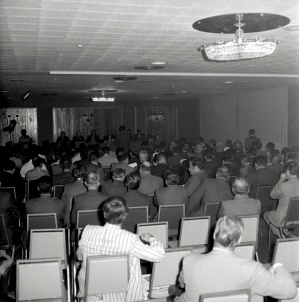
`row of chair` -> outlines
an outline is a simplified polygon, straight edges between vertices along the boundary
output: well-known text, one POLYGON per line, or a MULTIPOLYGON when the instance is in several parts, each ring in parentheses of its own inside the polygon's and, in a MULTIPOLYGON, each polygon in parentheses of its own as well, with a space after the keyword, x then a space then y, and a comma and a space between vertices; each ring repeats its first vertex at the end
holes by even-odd
MULTIPOLYGON (((64 302, 66 296, 69 302, 71 298, 69 293, 70 283, 63 285, 63 269, 66 263, 65 255, 68 254, 58 248, 58 240, 61 244, 66 233, 64 229, 57 229, 55 230, 31 230, 32 240, 29 253, 29 260, 17 260, 17 301, 52 298, 59 299, 64 302)), ((104 256, 89 256, 87 262, 85 293, 84 302, 89 295, 97 295, 114 292, 119 292, 126 291, 128 283, 128 256, 122 256, 112 257, 104 256)), ((165 259, 159 263, 154 263, 151 276, 144 276, 145 280, 148 280, 149 286, 149 298, 165 298, 168 294, 167 290, 170 285, 175 284, 182 258, 189 253, 193 252, 192 247, 184 247, 186 248, 167 249, 165 259)), ((272 264, 280 262, 292 273, 299 273, 299 261, 298 257, 299 249, 299 238, 288 238, 277 240, 273 257, 272 264)), ((254 259, 255 251, 254 243, 240 245, 235 249, 235 253, 249 259, 254 259)), ((208 298, 210 295, 203 295, 202 298, 208 298)), ((229 301, 244 301, 242 300, 226 300, 229 301)), ((218 299, 213 301, 227 301, 218 299)), ((202 301, 211 301, 209 300, 199 300, 202 301)))

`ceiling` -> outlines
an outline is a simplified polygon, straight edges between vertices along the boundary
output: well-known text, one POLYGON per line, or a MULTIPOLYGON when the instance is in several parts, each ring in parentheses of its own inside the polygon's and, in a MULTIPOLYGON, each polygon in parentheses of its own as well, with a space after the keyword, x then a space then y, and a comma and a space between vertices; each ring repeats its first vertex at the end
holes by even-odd
POLYGON ((293 0, 228 0, 115 0, 0 0, 0 81, 1 99, 12 105, 19 100, 27 91, 31 91, 30 98, 36 100, 45 99, 50 102, 71 100, 80 104, 86 103, 92 104, 90 97, 101 96, 101 90, 116 90, 116 92, 106 92, 106 96, 116 98, 116 102, 135 101, 145 101, 184 100, 195 100, 201 97, 239 93, 281 86, 299 85, 299 0, 293 0), (236 13, 269 13, 280 14, 289 18, 290 22, 286 27, 255 33, 246 33, 246 24, 244 38, 265 38, 278 39, 279 43, 274 54, 260 59, 231 62, 209 62, 198 49, 201 45, 235 38, 235 34, 208 33, 195 30, 191 25, 198 20, 218 15, 236 13), (166 62, 165 68, 156 70, 137 70, 135 66, 149 66, 154 62, 166 62), (137 80, 119 81, 112 79, 118 76, 135 76, 137 80))

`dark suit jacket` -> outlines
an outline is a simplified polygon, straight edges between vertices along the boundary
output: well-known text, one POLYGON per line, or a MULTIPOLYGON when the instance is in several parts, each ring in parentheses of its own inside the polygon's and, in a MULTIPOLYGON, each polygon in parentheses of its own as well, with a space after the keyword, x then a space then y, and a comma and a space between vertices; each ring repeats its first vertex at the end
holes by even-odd
POLYGON ((116 195, 124 194, 127 190, 125 186, 123 181, 115 180, 111 183, 104 183, 101 190, 102 194, 109 196, 116 195))
POLYGON ((53 185, 63 185, 71 183, 75 181, 75 179, 72 173, 72 171, 65 171, 60 174, 56 175, 53 175, 53 185))
POLYGON ((101 203, 109 197, 103 194, 104 193, 99 192, 96 190, 90 190, 85 193, 75 196, 74 199, 73 203, 73 207, 71 211, 71 224, 72 226, 76 226, 77 220, 77 211, 80 210, 94 210, 98 209, 101 203))
POLYGON ((95 143, 101 143, 101 141, 98 135, 94 135, 96 136, 94 138, 92 137, 94 136, 91 135, 87 136, 86 142, 88 143, 92 143, 93 141, 93 139, 95 143))
POLYGON ((204 204, 210 202, 214 202, 232 199, 233 195, 229 183, 225 180, 220 178, 212 179, 208 179, 203 180, 201 184, 194 192, 190 197, 187 205, 186 216, 190 216, 194 212, 198 212, 198 216, 203 216, 204 204))
POLYGON ((185 204, 186 205, 188 201, 188 191, 185 187, 173 185, 170 185, 170 186, 156 190, 154 198, 154 203, 156 206, 161 205, 185 204))
POLYGON ((187 182, 184 185, 184 186, 188 191, 188 196, 192 195, 193 193, 196 189, 201 183, 204 179, 208 178, 208 173, 207 175, 206 171, 202 171, 204 172, 197 173, 188 178, 187 182))
POLYGON ((170 168, 165 164, 159 164, 156 166, 152 166, 151 169, 151 173, 153 176, 162 177, 163 177, 164 172, 170 168))
POLYGON ((129 190, 129 191, 121 195, 127 202, 127 206, 129 207, 146 206, 150 207, 150 203, 152 199, 150 196, 141 193, 137 190, 129 190))
POLYGON ((2 175, 1 180, 1 187, 15 187, 16 191, 17 199, 19 202, 24 198, 25 189, 25 185, 23 180, 19 173, 16 173, 12 174, 8 172, 4 172, 2 175))
POLYGON ((228 215, 260 215, 261 213, 261 204, 260 200, 256 199, 249 198, 248 195, 238 195, 240 196, 235 196, 233 200, 230 200, 222 201, 217 217, 219 218, 228 215))
POLYGON ((154 176, 150 174, 145 174, 141 176, 141 182, 140 186, 138 190, 140 193, 147 194, 154 194, 154 193, 157 189, 165 187, 164 186, 163 179, 160 177, 154 176))
POLYGON ((248 173, 246 179, 250 186, 250 191, 248 195, 253 198, 256 196, 258 186, 268 186, 275 185, 279 179, 279 175, 276 173, 274 173, 267 168, 262 168, 255 171, 248 173))
POLYGON ((57 221, 60 227, 64 225, 63 218, 64 220, 64 204, 60 199, 52 198, 50 194, 41 194, 39 198, 30 199, 26 201, 26 208, 27 214, 48 213, 56 213, 57 217, 57 221))

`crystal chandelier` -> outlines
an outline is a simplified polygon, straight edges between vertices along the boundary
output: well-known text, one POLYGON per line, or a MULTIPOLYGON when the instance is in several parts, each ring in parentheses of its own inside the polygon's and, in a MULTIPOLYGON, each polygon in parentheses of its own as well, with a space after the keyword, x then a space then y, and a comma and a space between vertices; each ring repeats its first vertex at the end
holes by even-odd
POLYGON ((245 25, 245 23, 240 23, 243 19, 243 14, 237 14, 236 17, 238 23, 234 24, 238 28, 236 31, 236 35, 237 39, 233 41, 226 41, 228 42, 221 41, 211 44, 201 46, 198 50, 204 50, 205 53, 208 59, 214 61, 233 61, 250 59, 254 59, 266 56, 271 54, 275 51, 278 41, 274 39, 243 39, 242 37, 244 32, 241 27, 245 25))

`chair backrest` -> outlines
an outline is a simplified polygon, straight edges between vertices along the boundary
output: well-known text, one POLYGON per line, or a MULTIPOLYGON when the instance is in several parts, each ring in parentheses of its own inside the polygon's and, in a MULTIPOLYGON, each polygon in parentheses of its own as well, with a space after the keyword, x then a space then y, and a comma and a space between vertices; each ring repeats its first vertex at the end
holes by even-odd
POLYGON ((103 225, 103 211, 101 210, 78 210, 77 213, 77 223, 76 228, 83 228, 87 225, 103 225))
POLYGON ((261 204, 261 214, 265 213, 267 211, 275 210, 277 206, 277 200, 274 200, 270 198, 270 193, 274 187, 275 186, 260 186, 257 188, 256 199, 260 200, 261 204))
POLYGON ((182 259, 188 254, 192 252, 192 248, 188 248, 184 247, 186 248, 167 249, 165 253, 165 259, 161 262, 153 263, 152 275, 151 276, 149 292, 149 296, 152 297, 154 290, 163 287, 167 287, 171 285, 176 284, 177 277, 180 271, 181 267, 182 259))
POLYGON ((199 301, 202 302, 246 302, 250 301, 250 291, 249 289, 247 290, 240 290, 223 292, 204 294, 200 295, 200 297, 199 301))
POLYGON ((127 290, 129 279, 129 257, 125 255, 126 256, 90 256, 87 258, 86 275, 85 286, 84 301, 87 301, 87 297, 91 295, 98 295, 102 294, 122 292, 126 292, 127 290))
POLYGON ((276 302, 299 302, 299 287, 297 287, 297 293, 296 297, 292 299, 287 299, 279 300, 276 302))
POLYGON ((50 259, 30 260, 17 260, 16 268, 17 272, 16 289, 16 302, 23 301, 28 301, 40 299, 40 300, 47 299, 52 299, 49 301, 66 301, 65 295, 65 291, 63 286, 62 271, 61 266, 60 259, 50 259))
POLYGON ((180 227, 180 223, 182 218, 185 217, 185 205, 183 204, 178 204, 174 205, 161 205, 159 206, 158 215, 158 221, 168 221, 168 225, 169 231, 172 230, 178 231, 180 227))
POLYGON ((204 209, 203 216, 210 216, 210 228, 213 228, 216 224, 217 220, 217 216, 221 203, 221 201, 217 202, 209 202, 204 204, 204 209))
POLYGON ((5 221, 4 215, 2 214, 0 214, 0 248, 3 247, 1 248, 9 247, 10 243, 10 239, 9 238, 5 221))
POLYGON ((29 259, 55 258, 59 258, 63 261, 67 261, 66 229, 51 229, 39 230, 31 229, 30 232, 30 240, 29 255, 29 259))
POLYGON ((56 197, 57 199, 61 199, 64 189, 65 185, 54 185, 53 188, 53 197, 56 197))
POLYGON ((242 236, 242 243, 251 242, 257 242, 258 238, 259 222, 259 215, 247 215, 245 216, 239 216, 237 217, 241 218, 244 224, 244 228, 242 236))
POLYGON ((129 211, 126 219, 123 221, 122 228, 123 229, 131 232, 134 233, 136 232, 137 224, 140 223, 147 223, 148 221, 148 206, 139 206, 137 207, 129 207, 129 211))
POLYGON ((277 239, 276 242, 273 256, 272 260, 272 264, 277 263, 282 263, 287 270, 292 273, 293 272, 299 272, 299 237, 295 238, 291 238, 277 239))
POLYGON ((0 187, 0 191, 3 191, 11 193, 15 201, 17 199, 16 192, 16 191, 15 187, 0 187))
POLYGON ((255 256, 255 242, 248 242, 246 243, 242 243, 239 245, 235 247, 234 252, 236 255, 242 258, 253 260, 254 260, 255 256))
POLYGON ((27 235, 29 231, 31 229, 50 229, 57 228, 57 217, 56 213, 40 213, 36 214, 27 214, 27 235))
POLYGON ((288 208, 285 220, 285 225, 292 224, 290 223, 295 222, 297 225, 299 222, 299 199, 298 197, 294 197, 290 199, 288 208))
POLYGON ((209 241, 210 218, 209 216, 204 216, 202 217, 196 217, 182 218, 181 223, 179 239, 179 245, 180 247, 184 246, 201 245, 207 245, 209 241))
POLYGON ((25 199, 29 199, 38 197, 39 195, 39 193, 37 187, 37 180, 34 180, 30 181, 26 181, 25 186, 25 199))
POLYGON ((140 236, 144 233, 149 233, 152 235, 163 244, 164 248, 167 248, 168 246, 168 222, 152 222, 150 223, 141 223, 137 224, 137 235, 140 236))

